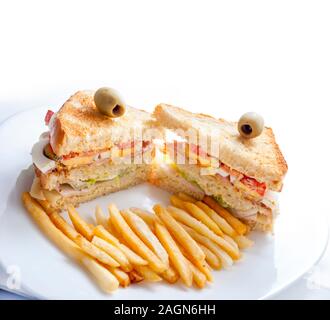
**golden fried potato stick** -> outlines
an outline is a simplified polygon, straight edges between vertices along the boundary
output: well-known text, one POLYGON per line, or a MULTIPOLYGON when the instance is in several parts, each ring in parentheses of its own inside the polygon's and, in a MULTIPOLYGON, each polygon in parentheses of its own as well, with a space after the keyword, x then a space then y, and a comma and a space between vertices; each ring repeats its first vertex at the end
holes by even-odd
POLYGON ((126 222, 117 208, 114 204, 110 204, 108 207, 110 214, 110 219, 114 226, 120 234, 134 251, 138 253, 142 258, 148 261, 151 268, 157 273, 161 273, 166 270, 167 266, 147 247, 144 243, 132 230, 126 222))
POLYGON ((96 236, 108 242, 109 243, 118 247, 120 243, 120 241, 107 230, 106 229, 103 225, 98 225, 93 229, 93 233, 95 237, 96 236))
POLYGON ((222 231, 219 227, 205 212, 196 205, 192 203, 188 202, 184 202, 184 206, 185 210, 198 220, 200 221, 216 234, 220 236, 224 236, 222 231))
POLYGON ((112 267, 118 267, 121 265, 107 253, 97 247, 96 246, 81 235, 79 234, 74 240, 75 243, 79 245, 83 250, 85 252, 96 259, 104 264, 108 265, 112 267))
POLYGON ((244 249, 253 246, 254 242, 251 240, 242 235, 238 235, 238 234, 231 226, 227 221, 218 214, 206 204, 204 202, 198 201, 195 204, 207 214, 221 229, 224 233, 232 238, 237 244, 239 248, 240 249, 244 249))
POLYGON ((84 266, 94 277, 99 286, 106 292, 109 293, 119 288, 119 282, 115 276, 108 270, 103 266, 100 264, 95 260, 87 256, 83 257, 81 262, 84 266))
POLYGON ((238 236, 236 232, 229 223, 212 209, 207 205, 203 202, 199 201, 194 204, 196 205, 206 213, 220 228, 224 233, 232 237, 238 236))
POLYGON ((95 218, 97 225, 101 225, 105 228, 107 228, 108 222, 107 222, 108 220, 104 214, 100 206, 97 205, 95 209, 95 218))
POLYGON ((218 204, 212 197, 206 196, 203 198, 203 202, 204 202, 215 211, 222 217, 227 220, 227 221, 235 230, 239 235, 245 235, 247 232, 247 227, 245 224, 235 217, 225 209, 218 204))
POLYGON ((197 260, 205 260, 205 254, 199 246, 195 241, 166 210, 166 209, 159 205, 155 205, 153 208, 155 212, 158 217, 168 229, 175 239, 183 247, 184 247, 187 252, 197 260))
POLYGON ((119 263, 117 262, 110 256, 95 246, 81 235, 58 214, 54 212, 50 214, 50 218, 58 229, 59 229, 68 237, 73 241, 86 253, 90 255, 98 260, 103 263, 113 267, 118 267, 119 263))
POLYGON ((207 280, 206 275, 197 268, 192 262, 187 259, 187 262, 191 270, 192 270, 193 280, 196 286, 201 289, 205 287, 207 280))
POLYGON ((143 259, 138 255, 126 246, 124 244, 120 243, 119 239, 118 239, 105 229, 103 226, 100 225, 94 228, 94 235, 102 239, 115 246, 124 253, 128 260, 132 265, 147 265, 148 263, 147 261, 143 259))
POLYGON ((144 266, 148 265, 148 261, 144 259, 124 244, 120 243, 119 247, 126 256, 130 263, 134 266, 144 266))
POLYGON ((123 216, 127 223, 135 233, 158 257, 165 264, 168 269, 169 266, 169 259, 168 255, 166 251, 161 244, 158 239, 150 229, 146 223, 137 215, 129 210, 120 212, 123 216))
POLYGON ((146 265, 149 263, 144 259, 142 258, 129 248, 127 246, 120 242, 121 238, 119 239, 117 238, 102 226, 100 225, 94 228, 94 235, 95 235, 111 244, 115 246, 122 251, 132 265, 146 265))
POLYGON ((170 202, 173 206, 183 210, 185 210, 184 201, 179 198, 178 196, 174 195, 173 194, 170 198, 170 202))
POLYGON ((43 200, 35 199, 41 206, 48 215, 49 215, 54 212, 59 214, 60 210, 52 208, 50 204, 47 200, 43 200))
POLYGON ((92 240, 93 234, 93 228, 85 221, 84 221, 76 210, 72 205, 69 205, 67 209, 68 209, 68 213, 71 221, 76 230, 81 234, 87 239, 90 241, 92 240))
POLYGON ((139 274, 136 270, 132 270, 132 271, 128 273, 131 283, 136 283, 140 282, 144 280, 143 276, 139 274))
POLYGON ((231 257, 222 249, 215 243, 213 241, 206 237, 202 235, 193 229, 183 224, 181 224, 182 226, 194 239, 196 241, 200 244, 202 244, 215 254, 219 259, 224 267, 227 268, 231 267, 233 265, 233 261, 231 257))
POLYGON ((239 235, 234 238, 234 239, 240 249, 245 249, 253 246, 254 244, 254 242, 246 237, 247 236, 241 236, 243 235, 239 236, 239 235))
POLYGON ((122 270, 126 272, 130 272, 133 268, 132 266, 123 252, 114 245, 111 244, 101 238, 94 236, 92 242, 95 246, 107 253, 110 256, 116 261, 119 263, 122 270))
POLYGON ((135 207, 131 207, 130 210, 131 211, 137 215, 144 220, 144 222, 148 224, 149 228, 153 231, 154 227, 154 223, 156 216, 152 213, 149 212, 135 207))
POLYGON ((206 261, 210 266, 211 267, 216 270, 220 270, 221 268, 221 261, 210 249, 205 246, 201 244, 199 244, 204 253, 205 253, 206 257, 206 261))
POLYGON ((77 261, 82 265, 91 273, 102 290, 106 292, 111 292, 117 289, 119 285, 119 283, 115 276, 100 264, 88 255, 83 252, 80 248, 54 225, 46 213, 38 203, 25 191, 22 195, 22 200, 25 207, 44 234, 59 248, 66 254, 77 261))
POLYGON ((155 224, 155 232, 158 238, 168 253, 170 258, 170 262, 179 274, 182 280, 186 286, 190 287, 192 284, 192 278, 193 280, 192 272, 185 258, 172 237, 164 225, 162 225, 157 222, 155 224))
POLYGON ((146 266, 135 266, 135 270, 144 278, 144 280, 151 282, 157 282, 162 281, 162 278, 153 270, 150 267, 146 266))
POLYGON ((238 245, 234 239, 227 235, 223 235, 223 238, 234 247, 238 250, 239 250, 239 249, 238 245))
POLYGON ((210 268, 205 260, 198 260, 193 257, 179 244, 178 245, 178 246, 180 250, 186 259, 192 263, 195 267, 205 275, 207 280, 211 282, 213 282, 213 276, 210 268))
POLYGON ((75 240, 75 239, 79 234, 71 225, 67 223, 65 219, 59 214, 55 212, 51 212, 49 216, 51 220, 57 228, 61 230, 65 235, 73 241, 75 240))
POLYGON ((173 284, 177 282, 179 278, 179 275, 175 269, 171 266, 169 266, 169 268, 163 272, 163 273, 159 275, 164 278, 168 283, 173 284))
POLYGON ((105 266, 117 279, 118 280, 120 285, 125 288, 126 287, 130 285, 131 281, 129 275, 129 274, 118 268, 108 267, 110 266, 105 266))
POLYGON ((179 192, 179 193, 175 195, 178 197, 183 201, 194 203, 197 201, 197 200, 190 196, 182 192, 179 192))
POLYGON ((235 260, 240 259, 240 254, 238 250, 225 240, 221 237, 217 235, 212 231, 205 225, 184 211, 175 207, 169 206, 167 209, 172 215, 175 219, 188 226, 192 228, 201 234, 207 237, 216 243, 224 250, 235 260))

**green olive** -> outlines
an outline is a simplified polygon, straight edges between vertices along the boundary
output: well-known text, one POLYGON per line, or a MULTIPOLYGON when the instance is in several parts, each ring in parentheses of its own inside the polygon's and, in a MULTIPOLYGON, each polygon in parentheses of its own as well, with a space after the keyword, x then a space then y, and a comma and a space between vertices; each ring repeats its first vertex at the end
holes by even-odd
POLYGON ((94 101, 96 106, 99 111, 100 112, 105 115, 114 118, 121 117, 125 112, 126 108, 125 104, 120 96, 117 91, 111 88, 106 87, 102 87, 95 92, 94 97, 94 101))
POLYGON ((249 112, 242 115, 238 123, 238 131, 240 132, 241 136, 248 139, 257 137, 257 136, 261 135, 262 132, 264 127, 264 121, 262 117, 258 114, 254 112, 249 112))

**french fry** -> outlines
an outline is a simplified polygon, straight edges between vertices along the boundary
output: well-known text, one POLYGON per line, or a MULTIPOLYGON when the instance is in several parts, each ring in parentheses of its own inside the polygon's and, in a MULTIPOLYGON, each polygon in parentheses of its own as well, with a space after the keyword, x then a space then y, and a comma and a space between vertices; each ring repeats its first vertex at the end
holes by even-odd
POLYGON ((164 271, 161 275, 168 283, 173 284, 177 282, 179 278, 179 276, 175 269, 174 268, 170 266, 167 270, 164 271))
POLYGON ((233 261, 231 257, 215 243, 213 241, 206 237, 202 235, 193 229, 185 225, 181 224, 184 229, 191 235, 194 240, 208 248, 211 251, 218 257, 224 267, 227 268, 231 267, 233 265, 233 261))
POLYGON ((116 246, 124 253, 128 260, 132 265, 146 265, 149 263, 148 262, 137 254, 124 244, 119 241, 119 240, 123 241, 123 239, 117 235, 119 237, 117 238, 114 236, 102 226, 97 226, 94 230, 95 235, 112 244, 116 246))
POLYGON ((201 249, 202 249, 206 256, 206 261, 212 268, 216 270, 220 270, 221 268, 221 262, 219 258, 208 248, 205 246, 201 244, 200 245, 201 249))
POLYGON ((194 261, 190 261, 191 263, 195 265, 197 269, 203 273, 208 281, 213 282, 213 276, 211 272, 211 270, 207 263, 204 261, 196 260, 192 260, 194 261))
POLYGON ((26 191, 22 195, 22 200, 25 207, 39 227, 47 237, 53 241, 61 250, 71 257, 80 261, 84 256, 82 250, 63 233, 54 225, 42 207, 38 204, 36 200, 31 197, 26 191))
POLYGON ((72 205, 69 205, 67 209, 68 209, 68 213, 71 221, 76 230, 81 234, 87 239, 90 241, 92 240, 93 234, 93 229, 87 222, 82 219, 76 210, 72 205))
POLYGON ((179 198, 178 196, 174 195, 173 194, 170 198, 170 202, 173 206, 183 210, 185 210, 184 201, 179 198))
POLYGON ((190 196, 182 192, 180 192, 177 194, 177 198, 178 197, 182 200, 188 202, 195 203, 197 200, 190 196))
POLYGON ((74 240, 75 243, 79 245, 82 249, 82 250, 99 261, 103 263, 112 267, 119 267, 120 265, 119 263, 106 253, 102 250, 98 248, 81 235, 79 234, 74 240))
POLYGON ((104 228, 107 230, 121 242, 123 242, 123 239, 121 235, 116 229, 112 222, 111 218, 109 217, 107 222, 108 222, 107 226, 104 228))
POLYGON ((224 235, 223 238, 234 247, 238 250, 239 250, 238 244, 236 243, 234 239, 227 235, 224 235))
POLYGON ((139 254, 143 258, 148 261, 151 268, 156 272, 160 273, 166 270, 167 266, 156 256, 132 230, 126 222, 115 205, 111 203, 108 208, 111 215, 110 219, 113 224, 117 230, 122 236, 133 250, 139 254))
POLYGON ((54 213, 59 213, 59 210, 57 210, 53 209, 47 200, 42 200, 36 199, 36 200, 41 206, 48 215, 51 215, 49 214, 56 212, 54 213))
POLYGON ((53 212, 50 216, 50 218, 56 227, 62 231, 65 235, 73 241, 86 253, 103 263, 114 267, 118 267, 120 265, 116 261, 96 247, 86 239, 83 237, 57 213, 53 212))
POLYGON ((215 211, 222 217, 227 220, 227 221, 235 230, 239 235, 243 235, 247 233, 247 226, 238 219, 235 217, 225 209, 220 206, 212 197, 206 196, 203 198, 203 202, 204 202, 215 211))
POLYGON ((122 271, 128 272, 132 270, 133 268, 132 266, 125 255, 124 255, 122 251, 120 250, 115 246, 109 243, 101 238, 94 236, 92 242, 95 246, 107 253, 109 255, 120 264, 120 267, 124 270, 122 271))
POLYGON ((197 287, 200 288, 204 288, 206 284, 207 279, 204 273, 199 270, 194 264, 187 259, 186 259, 190 269, 191 269, 193 277, 193 280, 197 287))
POLYGON ((253 246, 254 242, 246 237, 247 236, 239 236, 239 235, 234 238, 234 239, 240 249, 245 249, 253 246))
POLYGON ((124 244, 120 244, 119 247, 126 256, 130 263, 135 266, 143 266, 148 265, 148 261, 147 261, 141 257, 125 245, 124 244))
POLYGON ((205 212, 196 205, 192 203, 188 202, 184 202, 184 206, 185 210, 198 220, 200 221, 216 234, 220 236, 224 236, 222 231, 219 227, 205 212))
POLYGON ((150 267, 146 266, 135 266, 135 270, 144 278, 144 280, 152 282, 157 282, 162 281, 162 278, 153 270, 150 267))
POLYGON ((82 259, 81 264, 93 275, 95 279, 98 284, 105 292, 110 293, 115 290, 119 288, 119 282, 115 276, 104 267, 101 265, 96 261, 91 258, 86 256, 82 259))
POLYGON ((200 201, 194 203, 207 214, 220 228, 224 233, 232 237, 234 237, 238 234, 236 232, 229 223, 206 204, 200 201))
POLYGON ((158 257, 166 266, 168 269, 169 265, 169 259, 168 255, 166 251, 161 244, 158 239, 150 229, 146 223, 140 217, 128 210, 122 212, 123 217, 131 228, 135 233, 158 257))
POLYGON ((59 214, 55 212, 51 212, 49 216, 51 220, 57 228, 61 230, 67 237, 74 241, 75 239, 79 234, 72 226, 67 223, 63 217, 59 214))
POLYGON ((168 210, 172 215, 175 219, 188 226, 192 228, 201 234, 207 237, 216 243, 224 250, 235 260, 239 259, 240 255, 239 251, 229 243, 221 237, 217 235, 206 226, 202 223, 184 211, 175 207, 169 206, 168 210))
POLYGON ((147 223, 150 229, 153 230, 154 226, 154 223, 156 216, 153 214, 144 210, 142 210, 138 208, 132 207, 130 210, 144 220, 145 223, 147 223))
POLYGON ((106 230, 104 226, 100 225, 97 225, 93 230, 94 236, 96 236, 108 242, 109 243, 118 247, 120 243, 120 241, 109 232, 106 230))
POLYGON ((187 252, 197 260, 205 260, 205 254, 194 240, 190 236, 180 225, 164 208, 159 205, 155 205, 153 208, 156 214, 164 224, 176 240, 183 247, 184 247, 187 252))
POLYGON ((25 207, 44 234, 62 251, 70 257, 74 259, 84 266, 86 270, 90 272, 93 276, 102 290, 106 292, 111 292, 117 289, 119 285, 118 280, 105 268, 86 254, 71 240, 54 225, 46 213, 38 203, 26 192, 22 194, 22 200, 25 207))
POLYGON ((158 238, 168 253, 171 263, 176 270, 179 274, 186 286, 190 287, 192 284, 192 272, 185 258, 175 242, 168 231, 165 226, 160 224, 157 221, 155 224, 155 232, 158 238))
POLYGON ((100 225, 104 227, 105 228, 107 228, 108 222, 106 221, 108 221, 101 208, 97 204, 95 211, 95 218, 97 225, 100 225))
POLYGON ((114 268, 106 266, 105 266, 117 279, 120 285, 125 288, 125 287, 129 286, 131 282, 130 278, 128 274, 122 270, 118 268, 114 268))
POLYGON ((194 265, 205 275, 207 280, 211 282, 213 282, 213 277, 211 271, 211 270, 207 264, 208 263, 204 260, 198 260, 193 257, 180 245, 178 245, 178 246, 180 250, 187 260, 188 260, 194 265))
POLYGON ((136 283, 140 282, 144 280, 143 276, 139 274, 136 270, 132 270, 132 271, 128 273, 128 275, 130 279, 131 283, 136 283))
POLYGON ((98 226, 94 228, 94 234, 102 239, 115 246, 122 251, 132 265, 147 265, 148 263, 147 261, 142 258, 130 249, 125 245, 123 244, 115 237, 102 226, 98 226))

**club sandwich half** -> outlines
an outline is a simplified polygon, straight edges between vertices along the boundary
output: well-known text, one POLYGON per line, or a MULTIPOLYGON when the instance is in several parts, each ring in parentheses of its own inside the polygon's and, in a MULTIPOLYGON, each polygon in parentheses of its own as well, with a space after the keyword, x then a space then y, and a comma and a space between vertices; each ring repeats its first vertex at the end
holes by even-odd
POLYGON ((85 202, 106 194, 130 187, 147 180, 151 169, 150 164, 153 146, 151 137, 143 141, 144 131, 154 126, 154 121, 150 113, 127 106, 125 114, 119 118, 110 118, 98 112, 93 99, 94 91, 79 91, 68 99, 56 114, 49 111, 45 119, 50 130, 41 136, 39 142, 35 144, 32 150, 32 157, 35 170, 35 177, 30 193, 39 200, 47 201, 52 208, 58 210, 63 210, 70 204, 77 206, 80 202, 85 202))
POLYGON ((277 214, 278 208, 276 199, 277 193, 281 191, 284 177, 288 168, 285 160, 276 142, 272 129, 265 127, 261 135, 253 139, 246 139, 241 136, 237 128, 237 123, 213 118, 207 115, 191 113, 180 108, 165 104, 160 104, 155 108, 154 115, 159 125, 168 128, 171 138, 164 143, 164 151, 167 157, 167 165, 163 164, 159 166, 157 175, 155 175, 154 183, 170 191, 182 191, 197 198, 202 198, 206 195, 212 197, 222 206, 230 210, 233 214, 247 223, 253 228, 268 231, 272 229, 274 219, 277 214))

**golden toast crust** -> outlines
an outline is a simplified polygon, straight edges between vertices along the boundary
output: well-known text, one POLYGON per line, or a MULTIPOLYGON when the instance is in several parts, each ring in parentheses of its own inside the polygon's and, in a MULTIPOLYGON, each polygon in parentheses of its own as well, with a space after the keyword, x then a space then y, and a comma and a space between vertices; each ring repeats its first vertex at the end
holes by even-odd
POLYGON ((139 129, 143 130, 153 125, 153 119, 151 114, 147 112, 127 106, 126 112, 121 118, 110 118, 98 112, 93 99, 94 91, 79 91, 68 99, 57 113, 50 129, 51 133, 51 137, 50 141, 52 148, 57 156, 61 156, 66 155, 72 152, 80 153, 95 150, 100 150, 109 148, 116 143, 129 141, 133 137, 132 129, 139 129))

